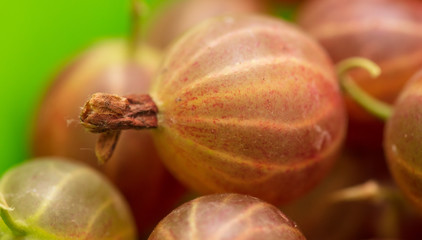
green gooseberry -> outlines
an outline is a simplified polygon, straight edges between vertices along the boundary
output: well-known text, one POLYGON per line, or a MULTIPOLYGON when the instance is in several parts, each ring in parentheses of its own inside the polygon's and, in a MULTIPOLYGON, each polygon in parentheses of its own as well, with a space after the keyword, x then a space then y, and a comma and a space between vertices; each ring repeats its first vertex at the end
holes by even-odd
POLYGON ((84 165, 55 158, 42 158, 30 161, 8 170, 0 180, 0 214, 2 221, 0 219, 0 239, 45 240, 98 239, 129 240, 136 239, 136 231, 132 216, 126 203, 120 194, 107 180, 94 170, 84 165))

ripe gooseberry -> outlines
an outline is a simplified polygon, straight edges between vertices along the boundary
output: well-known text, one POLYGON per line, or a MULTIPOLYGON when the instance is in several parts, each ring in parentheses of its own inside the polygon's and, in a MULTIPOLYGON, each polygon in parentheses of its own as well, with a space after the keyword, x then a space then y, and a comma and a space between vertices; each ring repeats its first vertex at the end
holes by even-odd
POLYGON ((63 69, 49 88, 38 110, 32 138, 32 155, 36 157, 45 156, 61 156, 84 162, 94 166, 107 176, 120 190, 128 202, 134 215, 139 232, 148 234, 160 219, 171 210, 184 192, 184 188, 171 175, 160 161, 149 132, 129 131, 122 133, 121 137, 125 144, 118 144, 115 148, 116 153, 113 160, 102 166, 98 166, 94 152, 96 137, 86 131, 77 121, 81 107, 89 95, 98 91, 126 94, 132 93, 135 88, 137 92, 147 92, 151 79, 157 68, 161 53, 145 45, 137 45, 137 50, 133 52, 125 39, 115 39, 101 42, 92 47, 63 69))
POLYGON ((147 240, 169 240, 173 239, 194 240, 198 239, 205 240, 220 240, 227 239, 250 240, 305 240, 305 238, 297 227, 295 223, 290 220, 277 208, 254 197, 232 193, 230 194, 217 194, 200 197, 184 204, 174 210, 159 223, 147 240))
MULTIPOLYGON (((381 67, 382 72, 377 78, 373 78, 361 70, 352 71, 351 75, 358 85, 373 97, 388 103, 393 103, 405 83, 422 65, 422 37, 420 33, 422 22, 422 2, 414 0, 316 0, 314 1, 307 1, 299 11, 297 22, 310 34, 316 38, 327 51, 335 63, 351 57, 363 57, 371 60, 381 67)), ((357 149, 378 150, 382 153, 382 143, 383 122, 367 113, 357 104, 347 96, 345 98, 350 120, 347 138, 349 143, 357 149)))
MULTIPOLYGON (((419 146, 422 141, 422 110, 420 106, 422 102, 422 71, 420 71, 408 82, 396 101, 393 108, 385 103, 379 101, 368 94, 361 89, 349 78, 344 78, 341 82, 348 94, 359 104, 373 114, 387 121, 384 137, 384 150, 387 157, 389 168, 394 178, 398 185, 409 199, 422 211, 422 148, 419 146)), ((341 63, 343 69, 348 68, 349 61, 341 63)))
MULTIPOLYGON (((86 128, 93 132, 101 132, 112 136, 99 142, 101 146, 110 144, 121 129, 154 128, 155 142, 165 164, 174 175, 188 186, 201 193, 236 192, 255 196, 272 203, 279 204, 298 198, 314 186, 324 177, 336 158, 344 139, 346 127, 346 116, 333 66, 323 49, 313 40, 295 27, 278 19, 254 15, 221 16, 204 22, 187 33, 172 45, 167 54, 149 95, 132 96, 127 98, 108 94, 94 94, 86 104, 81 114, 81 120, 86 128)), ((107 158, 110 149, 104 148, 97 152, 100 158, 107 158)))
POLYGON ((5 239, 55 240, 62 239, 90 239, 94 240, 119 239, 136 240, 136 231, 134 222, 128 206, 121 195, 105 178, 89 167, 60 158, 41 158, 36 161, 26 162, 7 171, 0 180, 0 236, 5 239))

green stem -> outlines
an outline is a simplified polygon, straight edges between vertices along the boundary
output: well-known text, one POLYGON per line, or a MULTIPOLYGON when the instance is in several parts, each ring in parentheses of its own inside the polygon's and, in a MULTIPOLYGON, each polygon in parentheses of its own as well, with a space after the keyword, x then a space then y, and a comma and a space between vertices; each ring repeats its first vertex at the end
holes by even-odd
POLYGON ((140 23, 141 9, 139 0, 131 0, 131 27, 130 36, 129 40, 132 53, 135 52, 138 42, 139 44, 140 28, 140 23))
POLYGON ((370 200, 378 201, 384 198, 384 191, 376 181, 372 180, 368 180, 367 182, 340 190, 330 195, 329 199, 333 202, 354 202, 370 200))
POLYGON ((15 236, 21 236, 26 235, 25 226, 14 221, 10 215, 10 212, 13 211, 13 208, 9 207, 2 194, 0 192, 0 216, 5 224, 12 232, 15 236))
POLYGON ((130 36, 129 40, 131 53, 135 53, 139 44, 141 40, 141 26, 144 19, 148 10, 148 6, 146 0, 131 0, 131 27, 130 36))
POLYGON ((354 68, 363 68, 368 71, 373 78, 378 77, 381 72, 380 68, 373 62, 367 59, 363 58, 356 57, 344 60, 337 64, 337 73, 339 77, 341 86, 346 93, 350 95, 351 98, 367 111, 377 117, 385 121, 391 116, 392 112, 392 107, 385 103, 376 99, 365 92, 355 83, 351 77, 347 75, 347 71, 354 68))

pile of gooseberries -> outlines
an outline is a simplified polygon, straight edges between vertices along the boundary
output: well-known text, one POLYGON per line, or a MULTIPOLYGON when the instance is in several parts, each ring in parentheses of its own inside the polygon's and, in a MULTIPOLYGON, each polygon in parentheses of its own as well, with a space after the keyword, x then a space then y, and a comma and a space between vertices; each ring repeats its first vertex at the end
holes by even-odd
MULTIPOLYGON (((150 18, 147 34, 142 37, 139 24, 135 23, 130 41, 116 39, 98 44, 83 54, 57 76, 40 105, 32 138, 33 160, 11 169, 0 179, 0 239, 148 239, 152 240, 193 239, 207 240, 236 239, 246 240, 265 239, 272 240, 392 238, 419 239, 422 235, 422 72, 422 36, 418 30, 422 25, 422 2, 415 0, 321 0, 297 1, 297 25, 271 15, 271 8, 295 5, 291 1, 245 1, 181 0, 150 18), (391 171, 381 174, 384 163, 391 171)), ((133 15, 136 22, 147 1, 133 0, 133 15)))

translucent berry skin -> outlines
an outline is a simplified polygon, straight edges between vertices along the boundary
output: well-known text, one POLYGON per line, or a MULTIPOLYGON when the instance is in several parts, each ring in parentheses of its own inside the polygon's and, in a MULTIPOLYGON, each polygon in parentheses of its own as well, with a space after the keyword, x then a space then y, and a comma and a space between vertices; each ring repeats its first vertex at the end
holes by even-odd
POLYGON ((235 194, 216 194, 201 197, 184 204, 173 211, 159 223, 150 236, 148 240, 172 240, 176 239, 193 240, 199 239, 204 240, 221 240, 226 239, 249 240, 305 240, 305 238, 299 230, 294 222, 290 220, 277 208, 256 198, 245 195, 235 194))
POLYGON ((242 13, 254 13, 263 12, 265 9, 265 5, 264 1, 256 0, 184 0, 173 2, 161 10, 158 15, 153 17, 147 32, 147 40, 149 44, 158 48, 164 48, 190 28, 202 21, 203 21, 209 18, 225 14, 242 13), (163 29, 167 29, 164 32, 163 29))
POLYGON ((411 199, 422 212, 422 146, 421 148, 422 139, 422 71, 420 71, 408 83, 395 104, 393 114, 386 126, 384 144, 384 148, 388 161, 390 169, 397 183, 409 199, 411 199))
POLYGON ((316 42, 294 27, 280 20, 262 16, 240 15, 215 18, 201 24, 187 33, 170 48, 150 93, 158 107, 158 127, 154 133, 157 146, 164 162, 177 178, 200 193, 236 192, 255 196, 274 204, 281 204, 299 197, 319 182, 331 166, 342 144, 345 135, 346 119, 344 107, 331 62, 323 50, 316 42))
MULTIPOLYGON (((370 59, 379 65, 382 70, 381 76, 374 79, 363 70, 354 71, 352 75, 357 84, 372 96, 389 103, 393 103, 406 82, 422 65, 422 35, 420 30, 422 26, 422 2, 414 0, 317 0, 306 2, 300 10, 297 21, 307 32, 318 40, 328 52, 335 63, 348 58, 358 56, 370 59)), ((350 119, 348 139, 351 144, 359 147, 382 148, 382 135, 384 126, 382 122, 369 114, 348 97, 345 97, 350 119)))
POLYGON ((6 239, 53 240, 59 239, 122 240, 136 240, 136 228, 128 206, 119 192, 100 174, 87 166, 57 158, 44 158, 27 162, 9 170, 2 177, 0 181, 0 191, 5 201, 13 210, 9 211, 13 221, 18 222, 26 226, 26 234, 21 238, 17 237, 7 238, 10 233, 0 218, 0 231, 6 239))
POLYGON ((148 91, 152 77, 157 69, 161 56, 159 52, 145 45, 138 46, 138 51, 134 53, 128 47, 127 40, 121 39, 102 41, 86 51, 59 73, 50 86, 37 112, 31 144, 32 148, 32 155, 36 157, 45 156, 62 156, 82 161, 100 170, 119 188, 129 203, 135 217, 139 232, 150 232, 159 220, 171 210, 184 192, 183 187, 170 175, 161 162, 155 149, 151 135, 146 131, 124 131, 119 138, 123 141, 116 146, 114 157, 103 166, 99 166, 94 151, 97 136, 86 131, 79 123, 79 114, 80 108, 91 94, 100 91, 125 95, 135 93, 148 91))

